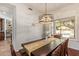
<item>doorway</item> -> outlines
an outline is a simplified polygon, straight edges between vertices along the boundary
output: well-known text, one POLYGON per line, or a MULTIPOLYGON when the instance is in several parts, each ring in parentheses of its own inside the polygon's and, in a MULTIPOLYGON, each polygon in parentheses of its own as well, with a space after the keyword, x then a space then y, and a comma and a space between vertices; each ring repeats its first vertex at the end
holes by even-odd
POLYGON ((7 3, 3 3, 1 4, 0 5, 0 56, 11 56, 10 44, 11 45, 12 44, 12 40, 14 36, 14 34, 13 36, 14 32, 13 27, 14 29, 13 25, 14 21, 13 23, 14 19, 14 15, 15 13, 14 12, 15 8, 13 7, 16 7, 7 3))
POLYGON ((11 55, 10 48, 11 43, 12 44, 11 40, 12 42, 12 19, 8 18, 7 19, 5 18, 0 18, 0 56, 4 56, 9 55, 7 56, 11 55))

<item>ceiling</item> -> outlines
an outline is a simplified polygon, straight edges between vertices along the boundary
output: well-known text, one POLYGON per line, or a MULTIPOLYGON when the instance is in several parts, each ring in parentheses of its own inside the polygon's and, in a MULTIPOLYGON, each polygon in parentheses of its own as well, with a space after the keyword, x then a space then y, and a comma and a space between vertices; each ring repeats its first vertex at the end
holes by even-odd
POLYGON ((5 15, 9 17, 11 17, 13 13, 13 6, 9 4, 5 3, 0 3, 0 14, 5 15))
MULTIPOLYGON (((69 5, 73 3, 47 3, 47 12, 55 11, 59 9, 69 5)), ((45 13, 45 3, 27 3, 26 5, 30 7, 28 8, 32 8, 32 9, 41 13, 45 13)))
MULTIPOLYGON (((31 9, 40 13, 45 13, 45 3, 25 3, 25 4, 28 8, 32 8, 31 9)), ((55 11, 60 9, 64 7, 72 4, 73 3, 47 3, 47 12, 50 13, 51 11, 55 11)), ((13 13, 13 6, 6 3, 2 3, 1 5, 0 3, 0 13, 4 14, 8 16, 11 16, 13 13)))

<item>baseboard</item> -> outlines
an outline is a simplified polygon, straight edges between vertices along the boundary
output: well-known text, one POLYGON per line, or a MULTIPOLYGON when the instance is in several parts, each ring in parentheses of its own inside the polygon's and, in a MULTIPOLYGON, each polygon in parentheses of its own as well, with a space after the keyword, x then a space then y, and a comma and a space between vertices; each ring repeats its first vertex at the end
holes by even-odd
POLYGON ((68 48, 74 50, 75 50, 79 52, 79 50, 74 48, 68 48))

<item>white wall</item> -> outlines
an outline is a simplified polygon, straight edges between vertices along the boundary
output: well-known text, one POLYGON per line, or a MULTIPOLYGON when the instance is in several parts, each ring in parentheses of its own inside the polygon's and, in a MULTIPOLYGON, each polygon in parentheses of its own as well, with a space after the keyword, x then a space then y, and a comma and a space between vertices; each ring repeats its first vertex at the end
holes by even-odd
POLYGON ((75 49, 79 50, 79 7, 78 9, 79 5, 79 4, 74 4, 64 7, 63 8, 58 10, 53 13, 54 15, 54 19, 59 19, 68 17, 75 16, 75 39, 70 39, 69 43, 69 47, 75 49))
POLYGON ((13 44, 16 51, 17 51, 22 48, 21 45, 23 43, 24 43, 35 40, 43 38, 42 37, 42 33, 43 29, 42 31, 42 25, 41 24, 37 24, 33 26, 32 24, 35 23, 39 22, 38 21, 39 13, 35 12, 34 10, 30 11, 26 5, 22 4, 11 4, 15 6, 16 6, 16 37, 17 38, 13 39, 13 44))

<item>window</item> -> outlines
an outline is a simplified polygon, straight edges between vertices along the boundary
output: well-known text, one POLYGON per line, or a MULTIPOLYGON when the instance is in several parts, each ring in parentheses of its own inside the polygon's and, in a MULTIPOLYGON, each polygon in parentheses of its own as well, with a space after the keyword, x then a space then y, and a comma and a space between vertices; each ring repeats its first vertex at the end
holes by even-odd
POLYGON ((75 38, 75 17, 69 17, 67 18, 59 19, 55 21, 55 34, 60 34, 61 36, 61 38, 75 38))

